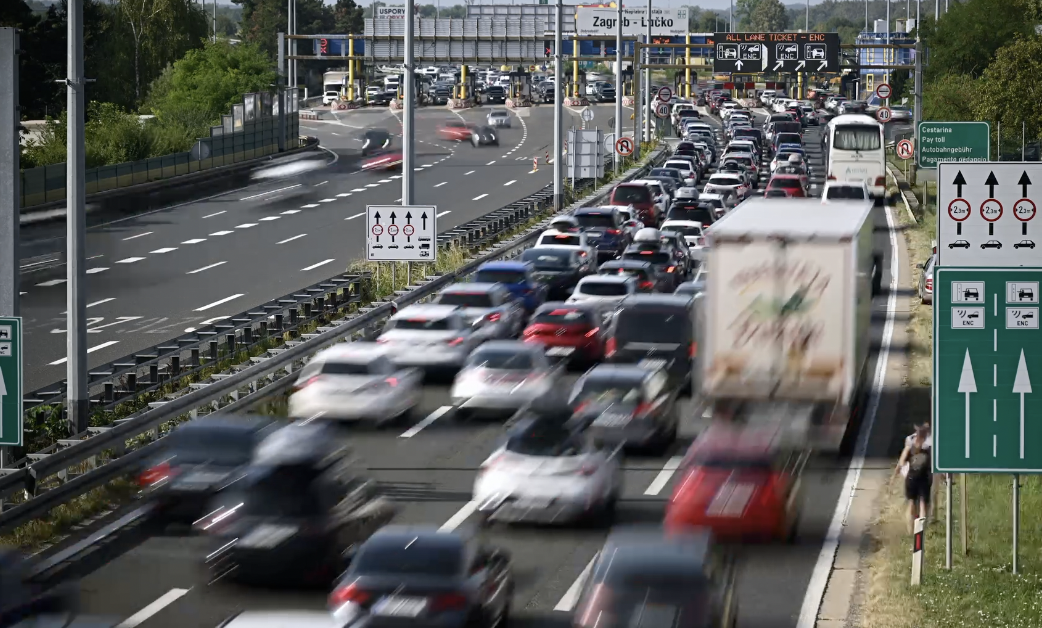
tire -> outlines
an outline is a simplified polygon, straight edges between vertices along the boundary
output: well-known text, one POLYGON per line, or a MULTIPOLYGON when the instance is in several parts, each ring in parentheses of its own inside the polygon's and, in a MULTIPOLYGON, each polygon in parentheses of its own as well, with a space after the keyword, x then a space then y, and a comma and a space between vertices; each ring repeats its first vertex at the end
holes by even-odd
POLYGON ((476 148, 480 145, 480 141, 477 135, 476 134, 471 136, 471 140, 472 146, 476 148))

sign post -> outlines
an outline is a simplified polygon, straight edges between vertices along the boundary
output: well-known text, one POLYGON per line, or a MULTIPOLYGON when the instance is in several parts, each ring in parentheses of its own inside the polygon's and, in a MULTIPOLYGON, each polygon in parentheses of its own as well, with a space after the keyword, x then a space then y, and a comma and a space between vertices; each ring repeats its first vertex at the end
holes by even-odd
POLYGON ((23 446, 23 360, 22 319, 18 317, 0 317, 0 446, 23 446))
POLYGON ((990 162, 990 122, 943 122, 925 121, 918 124, 918 166, 922 169, 936 169, 940 161, 975 162, 990 162))
POLYGON ((366 209, 366 239, 367 261, 373 261, 412 262, 410 261, 431 262, 436 261, 437 251, 437 207, 433 206, 369 205, 366 209))

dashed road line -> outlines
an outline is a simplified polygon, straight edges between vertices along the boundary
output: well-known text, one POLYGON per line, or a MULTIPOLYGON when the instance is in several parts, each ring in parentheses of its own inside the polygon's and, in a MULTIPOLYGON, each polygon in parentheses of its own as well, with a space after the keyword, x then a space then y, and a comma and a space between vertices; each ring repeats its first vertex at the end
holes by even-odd
POLYGON ((257 226, 257 223, 246 223, 238 225, 234 228, 239 229, 246 229, 251 228, 257 226))
POLYGON ((482 194, 472 199, 473 201, 477 201, 482 199, 488 196, 487 192, 486 194, 482 194))
POLYGON ((115 263, 120 264, 130 264, 147 259, 143 257, 130 257, 115 261, 115 263))
POLYGON ((124 238, 122 239, 125 241, 131 240, 149 235, 153 233, 154 232, 145 232, 143 233, 124 238))
POLYGON ((342 198, 351 196, 353 194, 349 192, 344 192, 346 193, 340 193, 336 195, 338 198, 342 198))
POLYGON ((250 196, 239 199, 241 201, 245 201, 265 196, 279 192, 299 187, 303 184, 296 184, 289 186, 285 187, 260 193, 250 196))
POLYGON ((436 217, 440 217, 449 213, 451 213, 451 210, 447 210, 436 214, 436 217))
POLYGON ((295 236, 285 239, 281 241, 277 242, 277 244, 283 244, 302 238, 306 236, 308 234, 300 234, 295 236))
POLYGON ((166 247, 150 251, 150 254, 163 254, 177 250, 177 247, 166 247))
POLYGON ((201 307, 193 310, 197 312, 205 311, 212 308, 244 296, 244 294, 236 294, 214 302, 201 307))
POLYGON ((497 162, 495 161, 497 160, 492 160, 486 164, 486 166, 490 166, 497 162))
POLYGON ((310 271, 335 261, 334 259, 327 259, 322 261, 304 268, 300 271, 305 272, 310 271))
POLYGON ((68 281, 65 279, 55 279, 36 284, 36 287, 50 287, 63 284, 68 281))
POLYGON ((325 199, 322 199, 318 202, 323 203, 328 203, 333 202, 337 199, 333 198, 329 198, 325 199))
POLYGON ((443 186, 447 184, 447 182, 441 182, 441 183, 434 185, 435 188, 443 186))
POLYGON ((287 210, 280 213, 283 215, 290 215, 298 213, 300 213, 300 210, 290 209, 292 210, 287 210))
POLYGON ((233 233, 233 231, 220 231, 209 234, 209 235, 214 237, 227 235, 233 233))
POLYGON ((364 188, 356 188, 351 190, 351 192, 357 193, 358 192, 363 192, 367 190, 364 188))
MULTIPOLYGON (((99 350, 113 345, 118 344, 119 341, 109 341, 87 349, 85 353, 92 353, 99 350)), ((67 362, 67 357, 65 357, 50 363, 50 365, 59 365, 63 364, 67 362)))
POLYGON ((86 274, 95 274, 103 272, 108 270, 108 268, 106 267, 95 267, 97 268, 92 268, 85 271, 86 274))
POLYGON ((515 181, 517 180, 512 180, 503 184, 505 185, 503 186, 509 186, 517 182, 515 181))
POLYGON ((217 212, 201 217, 204 219, 220 215, 226 213, 226 209, 221 211, 217 212))
POLYGON ((315 184, 314 187, 317 187, 328 183, 328 181, 322 181, 322 182, 315 184))
POLYGON ((182 242, 182 244, 197 244, 203 242, 207 241, 206 240, 205 238, 195 238, 197 239, 193 239, 187 240, 182 242))
POLYGON ((195 274, 217 267, 227 263, 226 261, 222 261, 191 271, 190 271, 185 274, 195 274))
POLYGON ((466 176, 474 173, 476 171, 472 170, 463 174, 466 176))
POLYGON ((268 216, 260 219, 260 221, 273 221, 277 220, 281 218, 280 216, 268 216))
POLYGON ((352 220, 360 217, 365 215, 365 213, 363 212, 345 218, 345 220, 352 220))

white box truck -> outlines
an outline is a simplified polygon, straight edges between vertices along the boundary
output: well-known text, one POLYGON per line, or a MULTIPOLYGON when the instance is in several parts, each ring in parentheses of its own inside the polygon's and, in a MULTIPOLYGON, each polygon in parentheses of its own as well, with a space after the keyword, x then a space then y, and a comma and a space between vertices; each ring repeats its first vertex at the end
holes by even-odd
POLYGON ((707 230, 706 267, 709 277, 700 320, 699 373, 694 384, 711 409, 715 419, 787 423, 797 438, 822 451, 849 451, 857 435, 847 435, 850 420, 857 412, 868 386, 866 367, 869 352, 872 297, 880 290, 880 257, 873 249, 872 205, 860 201, 822 204, 818 199, 754 199, 745 202, 707 230))

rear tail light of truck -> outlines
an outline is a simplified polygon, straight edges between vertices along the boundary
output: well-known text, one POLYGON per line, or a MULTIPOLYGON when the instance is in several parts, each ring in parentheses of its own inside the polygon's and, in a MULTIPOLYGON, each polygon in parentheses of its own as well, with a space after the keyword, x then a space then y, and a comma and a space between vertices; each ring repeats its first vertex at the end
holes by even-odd
POLYGON ((884 186, 886 185, 886 181, 885 176, 880 176, 875 179, 875 186, 884 186))

